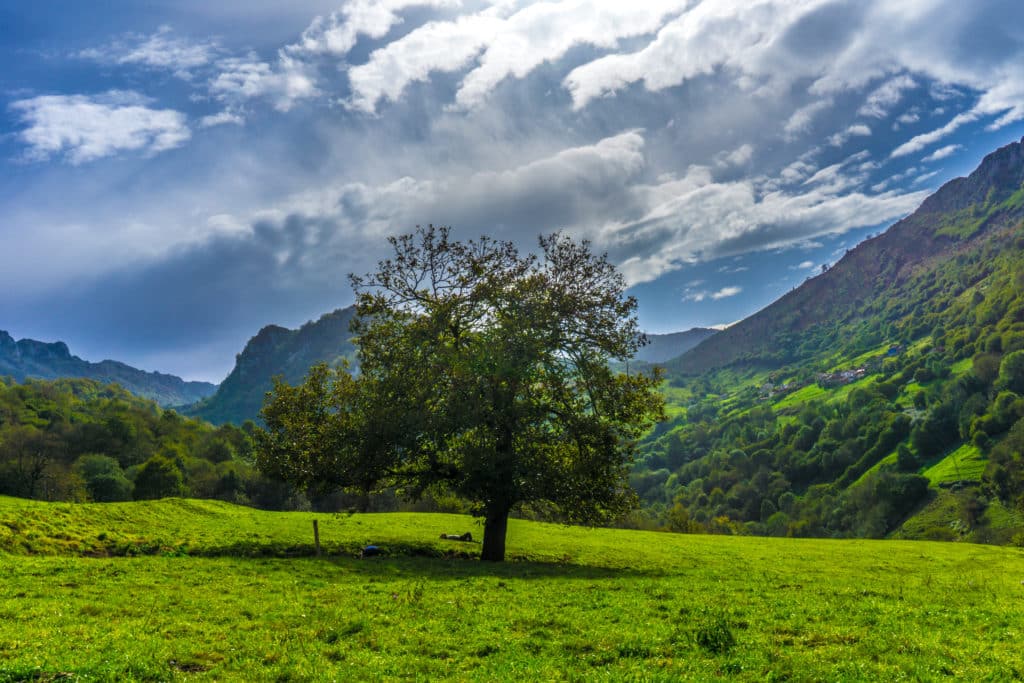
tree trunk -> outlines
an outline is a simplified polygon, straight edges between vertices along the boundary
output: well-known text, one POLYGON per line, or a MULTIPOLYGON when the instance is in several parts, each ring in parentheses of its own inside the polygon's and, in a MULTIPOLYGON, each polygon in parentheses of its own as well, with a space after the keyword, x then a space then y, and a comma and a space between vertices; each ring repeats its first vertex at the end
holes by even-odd
POLYGON ((507 527, 509 508, 503 505, 499 508, 491 507, 487 510, 484 527, 484 534, 481 555, 482 561, 504 562, 507 527))

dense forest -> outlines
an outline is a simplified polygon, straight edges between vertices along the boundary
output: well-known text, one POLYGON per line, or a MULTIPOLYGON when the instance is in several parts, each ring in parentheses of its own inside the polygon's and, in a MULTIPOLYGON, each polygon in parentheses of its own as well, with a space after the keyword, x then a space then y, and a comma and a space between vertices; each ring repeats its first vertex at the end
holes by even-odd
POLYGON ((47 500, 114 501, 180 496, 212 498, 270 508, 288 507, 295 504, 285 487, 262 478, 250 464, 252 424, 217 427, 190 419, 135 396, 116 385, 102 385, 92 380, 70 379, 51 381, 29 380, 19 385, 8 378, 0 380, 0 494, 47 500))
POLYGON ((214 426, 135 396, 117 385, 105 385, 87 379, 29 380, 19 384, 8 377, 0 377, 0 494, 49 501, 108 502, 176 497, 215 499, 271 510, 341 511, 369 505, 369 510, 466 511, 469 505, 452 497, 432 496, 408 505, 391 491, 374 497, 369 502, 343 493, 295 491, 292 487, 262 475, 254 464, 253 435, 257 427, 252 421, 214 426))

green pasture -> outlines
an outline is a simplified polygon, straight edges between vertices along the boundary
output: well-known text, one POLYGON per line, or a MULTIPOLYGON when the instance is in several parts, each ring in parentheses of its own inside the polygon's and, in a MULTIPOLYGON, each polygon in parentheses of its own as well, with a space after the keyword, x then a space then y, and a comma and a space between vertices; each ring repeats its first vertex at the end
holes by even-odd
POLYGON ((965 443, 923 472, 923 476, 927 477, 933 486, 946 482, 959 481, 980 481, 987 465, 987 461, 976 445, 965 443))
POLYGON ((421 514, 323 515, 261 512, 220 503, 176 500, 114 505, 59 505, 0 499, 0 681, 107 680, 369 681, 380 680, 645 680, 1010 680, 1024 676, 1024 551, 1018 548, 907 541, 842 541, 704 536, 569 527, 512 520, 508 540, 510 563, 479 563, 476 544, 439 540, 440 532, 479 532, 471 517, 421 514), (356 550, 370 541, 385 548, 386 557, 357 559, 356 550), (319 522, 324 556, 314 557, 311 520, 319 522))

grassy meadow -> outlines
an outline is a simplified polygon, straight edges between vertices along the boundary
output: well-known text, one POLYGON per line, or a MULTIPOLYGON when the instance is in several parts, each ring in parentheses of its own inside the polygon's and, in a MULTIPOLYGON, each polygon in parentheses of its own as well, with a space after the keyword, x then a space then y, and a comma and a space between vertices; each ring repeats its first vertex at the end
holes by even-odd
POLYGON ((0 681, 43 680, 551 680, 1014 680, 1024 676, 1024 549, 963 544, 904 541, 848 541, 702 536, 569 527, 512 520, 509 533, 509 562, 495 566, 475 560, 480 545, 439 540, 440 533, 481 532, 471 517, 435 514, 324 515, 262 512, 215 502, 172 499, 145 503, 71 505, 0 499, 0 681), (385 557, 357 559, 358 549, 369 542, 385 548, 385 557), (314 556, 311 520, 318 519, 324 556, 314 556))

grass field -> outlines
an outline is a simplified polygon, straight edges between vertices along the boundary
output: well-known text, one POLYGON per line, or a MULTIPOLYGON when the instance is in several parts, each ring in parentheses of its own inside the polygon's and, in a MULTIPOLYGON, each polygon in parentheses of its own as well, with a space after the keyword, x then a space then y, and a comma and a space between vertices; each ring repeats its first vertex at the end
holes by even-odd
POLYGON ((987 462, 976 445, 965 443, 938 462, 924 471, 923 476, 927 477, 933 486, 943 482, 960 481, 980 481, 986 467, 987 462))
POLYGON ((260 512, 219 503, 175 500, 115 505, 59 505, 0 499, 0 681, 27 680, 618 680, 1010 680, 1024 676, 1024 551, 1018 548, 903 541, 836 541, 678 535, 569 527, 512 520, 509 535, 510 562, 494 566, 474 559, 479 545, 438 540, 440 532, 479 531, 472 518, 451 515, 389 514, 347 516, 260 512), (390 550, 386 558, 355 559, 356 549, 371 541, 390 550), (325 557, 313 558, 311 519, 319 520, 325 557))

